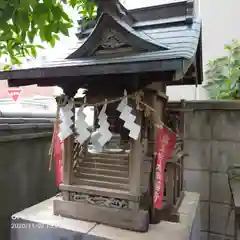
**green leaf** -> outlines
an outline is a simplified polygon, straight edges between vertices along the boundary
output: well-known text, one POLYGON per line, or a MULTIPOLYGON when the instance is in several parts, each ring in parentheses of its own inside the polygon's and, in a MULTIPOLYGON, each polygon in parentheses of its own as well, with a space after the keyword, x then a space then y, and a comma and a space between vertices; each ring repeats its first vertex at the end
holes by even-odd
POLYGON ((2 1, 4 0, 0 1, 0 9, 5 9, 7 5, 7 1, 2 1))
POLYGON ((21 35, 21 39, 23 43, 24 42, 26 38, 26 31, 22 31, 21 35))
POLYGON ((30 52, 28 48, 23 48, 24 54, 25 55, 30 55, 30 52))
POLYGON ((15 24, 17 24, 19 28, 21 28, 22 31, 27 31, 30 25, 29 16, 29 12, 27 11, 18 11, 16 15, 16 20, 15 24))
POLYGON ((8 31, 1 34, 0 37, 0 41, 7 41, 8 39, 12 39, 13 37, 13 33, 10 28, 8 31))
POLYGON ((40 45, 35 45, 35 47, 40 49, 44 49, 44 47, 40 45))
POLYGON ((29 6, 33 6, 32 7, 36 6, 36 5, 38 1, 36 0, 19 0, 19 6, 25 8, 29 6))
POLYGON ((37 56, 37 52, 35 47, 32 47, 31 49, 31 53, 33 57, 36 57, 37 56))
POLYGON ((5 66, 4 64, 3 70, 6 71, 11 70, 12 69, 11 65, 7 64, 5 66))
POLYGON ((69 36, 69 31, 67 30, 73 26, 70 24, 60 22, 58 26, 61 33, 66 36, 69 36))
POLYGON ((44 33, 45 37, 44 37, 47 42, 50 42, 52 39, 52 35, 51 26, 50 25, 46 25, 45 27, 44 25, 44 33))
POLYGON ((209 62, 205 74, 206 78, 208 79, 208 83, 203 86, 208 92, 209 96, 214 99, 233 99, 238 98, 239 100, 240 93, 239 89, 240 85, 240 45, 239 41, 233 40, 231 44, 225 45, 225 49, 227 50, 227 55, 216 59, 209 62))
POLYGON ((62 18, 67 21, 67 22, 72 23, 72 19, 70 19, 68 15, 64 12, 62 12, 62 18))
POLYGON ((33 10, 33 18, 38 26, 39 28, 44 26, 49 17, 49 15, 50 9, 43 3, 38 3, 34 9, 33 10))
POLYGON ((56 42, 55 38, 52 38, 49 43, 50 43, 51 47, 54 47, 56 42))
POLYGON ((225 45, 224 49, 229 51, 233 50, 232 49, 231 45, 225 45))
POLYGON ((78 1, 76 0, 68 0, 68 1, 71 7, 72 6, 73 8, 77 5, 78 1))
POLYGON ((62 15, 62 11, 60 7, 58 6, 52 6, 51 9, 51 11, 53 15, 54 20, 57 21, 61 19, 62 15))
POLYGON ((29 41, 31 42, 29 43, 33 43, 35 37, 37 33, 37 29, 35 28, 31 29, 33 30, 27 32, 29 41))
POLYGON ((56 0, 43 0, 44 4, 45 4, 49 7, 50 7, 55 4, 56 4, 56 0))
POLYGON ((39 32, 40 39, 44 42, 45 40, 46 42, 45 34, 45 30, 44 29, 40 29, 39 32))
POLYGON ((54 36, 55 40, 60 40, 60 37, 59 36, 55 34, 54 36))
POLYGON ((11 4, 7 4, 9 5, 6 5, 2 12, 0 21, 2 22, 6 22, 10 20, 12 17, 15 9, 11 4))
POLYGON ((35 16, 38 16, 46 14, 46 11, 47 13, 49 9, 46 4, 42 3, 39 3, 35 6, 34 11, 35 16))
MULTIPOLYGON (((94 14, 95 5, 90 0, 12 0, 0 0, 0 56, 7 56, 10 60, 8 66, 19 65, 24 57, 29 56, 37 56, 37 50, 43 47, 35 45, 35 40, 38 36, 44 42, 48 43, 54 48, 56 41, 60 40, 60 33, 69 36, 69 29, 72 28, 73 22, 68 14, 64 10, 64 3, 77 9, 85 9, 84 13, 89 20, 94 14)), ((233 76, 235 76, 234 72, 233 76)))
POLYGON ((11 60, 12 64, 15 65, 20 65, 21 63, 21 61, 17 58, 13 56, 12 55, 11 60))

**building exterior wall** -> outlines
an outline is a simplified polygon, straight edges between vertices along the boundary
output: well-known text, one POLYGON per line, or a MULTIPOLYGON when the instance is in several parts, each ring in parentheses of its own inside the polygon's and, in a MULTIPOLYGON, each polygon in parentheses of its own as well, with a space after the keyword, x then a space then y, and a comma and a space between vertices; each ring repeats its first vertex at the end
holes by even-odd
MULTIPOLYGON (((22 91, 20 97, 23 98, 32 98, 38 96, 50 97, 53 96, 55 88, 56 87, 38 87, 35 85, 29 85, 31 86, 27 86, 21 87, 22 91)), ((7 80, 3 81, 0 81, 0 99, 3 99, 10 98, 8 91, 9 87, 8 86, 7 80)))
MULTIPOLYGON (((203 42, 203 62, 204 68, 210 59, 212 60, 223 55, 224 53, 224 46, 226 43, 230 43, 232 39, 240 39, 240 28, 239 24, 240 20, 240 16, 239 12, 240 6, 240 0, 230 0, 226 1, 220 0, 199 0, 199 14, 202 20, 203 26, 202 32, 203 42)), ((195 86, 184 86, 180 87, 176 86, 177 87, 168 87, 168 93, 170 100, 181 100, 179 99, 195 100, 199 99, 200 100, 207 99, 206 93, 200 85, 196 90, 195 86)))
POLYGON ((7 111, 26 112, 28 111, 33 112, 55 112, 56 110, 56 103, 54 98, 55 94, 55 87, 39 87, 35 85, 33 85, 21 87, 22 90, 18 100, 17 103, 13 101, 11 97, 8 93, 8 89, 9 89, 8 85, 7 80, 3 80, 5 81, 0 81, 0 110, 3 111, 7 111))

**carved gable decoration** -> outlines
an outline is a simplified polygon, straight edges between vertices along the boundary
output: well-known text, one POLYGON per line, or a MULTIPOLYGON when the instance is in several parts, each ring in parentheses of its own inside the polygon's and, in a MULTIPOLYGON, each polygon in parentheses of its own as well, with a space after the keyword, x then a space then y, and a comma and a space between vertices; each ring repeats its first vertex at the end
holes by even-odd
POLYGON ((103 33, 102 35, 101 42, 100 46, 104 49, 113 49, 125 46, 127 43, 126 39, 118 32, 114 29, 110 28, 107 28, 103 33))
POLYGON ((119 54, 129 52, 133 52, 132 46, 128 44, 128 42, 121 33, 116 30, 112 28, 107 28, 102 34, 99 45, 94 52, 94 55, 102 55, 115 54, 119 54))
POLYGON ((127 54, 131 52, 154 51, 164 50, 168 49, 168 48, 148 38, 144 35, 140 34, 124 21, 115 16, 112 16, 107 13, 103 13, 99 19, 96 25, 91 33, 86 40, 75 52, 71 54, 68 58, 79 58, 84 57, 95 56, 101 54, 114 56, 112 55, 116 54, 127 54))

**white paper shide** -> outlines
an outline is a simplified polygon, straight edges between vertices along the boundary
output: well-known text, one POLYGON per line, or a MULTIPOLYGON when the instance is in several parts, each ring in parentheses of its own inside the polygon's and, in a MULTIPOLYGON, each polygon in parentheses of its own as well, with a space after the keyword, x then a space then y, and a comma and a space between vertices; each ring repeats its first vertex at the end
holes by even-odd
POLYGON ((59 127, 60 129, 59 135, 58 135, 61 141, 65 140, 68 137, 73 134, 71 127, 73 124, 73 119, 72 121, 73 114, 72 110, 73 106, 73 101, 69 100, 67 104, 63 107, 60 108, 60 119, 61 123, 59 127))
POLYGON ((110 141, 112 137, 112 134, 110 130, 109 129, 110 125, 108 121, 108 117, 106 113, 107 104, 105 104, 101 110, 100 114, 98 116, 98 123, 100 127, 94 132, 92 133, 91 138, 92 145, 94 146, 95 151, 100 152, 102 151, 102 149, 106 143, 110 141))
POLYGON ((86 121, 86 117, 87 117, 85 113, 83 112, 84 108, 82 107, 81 109, 80 107, 77 113, 77 118, 75 126, 76 126, 76 131, 77 133, 76 140, 82 145, 90 136, 91 135, 89 130, 88 129, 88 123, 86 121))
POLYGON ((135 140, 137 140, 139 136, 141 129, 141 127, 137 124, 135 123, 136 117, 136 116, 132 114, 132 110, 134 110, 127 104, 127 100, 125 97, 120 103, 118 106, 117 110, 121 113, 120 116, 120 117, 125 123, 124 122, 124 127, 130 131, 129 133, 129 137, 135 140))

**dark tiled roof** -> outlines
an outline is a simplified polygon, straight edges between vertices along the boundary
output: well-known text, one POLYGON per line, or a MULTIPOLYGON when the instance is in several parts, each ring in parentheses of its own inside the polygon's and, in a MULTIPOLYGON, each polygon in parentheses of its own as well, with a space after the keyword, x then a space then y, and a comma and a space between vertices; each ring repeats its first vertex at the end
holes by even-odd
MULTIPOLYGON (((103 13, 92 29, 82 29, 77 35, 79 39, 77 44, 67 51, 68 59, 64 59, 50 62, 46 62, 28 69, 15 70, 10 72, 0 73, 0 78, 17 79, 53 78, 79 76, 89 76, 109 74, 134 73, 143 72, 170 71, 182 72, 181 79, 193 63, 200 72, 202 71, 201 54, 201 21, 195 17, 192 2, 188 0, 182 1, 182 0, 173 4, 169 4, 152 8, 151 7, 143 9, 135 10, 128 12, 136 19, 131 24, 122 20, 116 14, 112 14, 107 11, 103 13), (127 43, 135 50, 129 54, 96 56, 95 52, 101 41, 101 33, 108 28, 113 28, 120 32, 125 38, 127 43)), ((200 74, 198 81, 202 81, 200 74)))
MULTIPOLYGON (((112 59, 114 61, 140 61, 143 57, 145 61, 150 61, 156 58, 160 60, 165 59, 180 58, 191 59, 194 55, 196 53, 199 42, 201 31, 201 20, 196 18, 191 24, 186 24, 187 20, 186 17, 179 17, 175 18, 167 19, 167 24, 165 20, 159 21, 157 25, 155 20, 147 23, 141 23, 141 25, 138 23, 132 26, 139 36, 147 41, 154 41, 155 44, 159 46, 164 46, 168 49, 164 50, 155 51, 139 54, 141 53, 136 53, 136 55, 128 56, 123 56, 119 58, 112 59)), ((83 44, 86 40, 86 35, 85 37, 79 40, 78 44, 76 44, 75 48, 71 48, 69 52, 69 56, 73 52, 78 50, 83 44)), ((109 61, 111 62, 111 59, 99 59, 94 58, 96 64, 99 63, 109 61)), ((91 59, 86 59, 87 62, 91 61, 91 59)), ((79 63, 81 61, 79 58, 79 63)))

